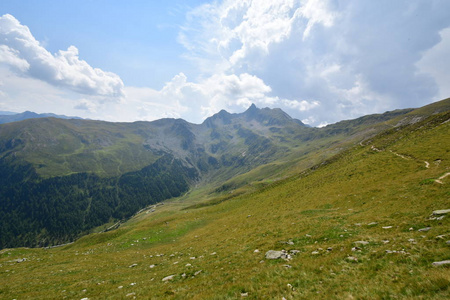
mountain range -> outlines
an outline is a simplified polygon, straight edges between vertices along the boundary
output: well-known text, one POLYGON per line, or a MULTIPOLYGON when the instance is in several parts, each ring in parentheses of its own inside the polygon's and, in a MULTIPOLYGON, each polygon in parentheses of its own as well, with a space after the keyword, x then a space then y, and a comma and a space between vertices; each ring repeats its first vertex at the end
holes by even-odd
POLYGON ((5 111, 0 111, 0 124, 1 124, 20 121, 28 119, 41 118, 45 118, 50 117, 66 119, 82 119, 78 117, 71 117, 63 115, 57 115, 52 113, 48 113, 38 114, 33 112, 27 111, 26 111, 22 113, 17 113, 5 111))
MULTIPOLYGON (((252 104, 244 113, 232 114, 223 110, 199 124, 192 124, 181 119, 163 119, 151 122, 115 123, 99 121, 48 117, 34 118, 0 125, 0 227, 1 233, 0 248, 22 246, 45 246, 71 241, 101 225, 127 219, 140 209, 172 197, 176 197, 200 188, 209 189, 218 193, 231 192, 252 182, 277 180, 313 166, 337 154, 351 146, 368 140, 383 130, 417 122, 429 116, 450 109, 449 101, 445 100, 420 109, 398 110, 341 122, 321 128, 310 128, 279 109, 259 108, 252 104)), ((25 112, 22 117, 35 115, 25 112)))

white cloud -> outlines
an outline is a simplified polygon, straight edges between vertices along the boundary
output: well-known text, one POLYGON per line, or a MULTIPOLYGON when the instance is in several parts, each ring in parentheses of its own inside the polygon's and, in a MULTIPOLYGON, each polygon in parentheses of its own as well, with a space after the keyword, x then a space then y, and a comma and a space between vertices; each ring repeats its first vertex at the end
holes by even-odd
POLYGON ((28 62, 25 60, 19 57, 18 54, 19 54, 17 50, 12 49, 5 45, 0 45, 0 63, 3 63, 15 68, 17 68, 19 71, 24 72, 28 70, 30 66, 28 62))
POLYGON ((2 54, 2 58, 0 62, 15 67, 19 73, 47 82, 55 86, 68 88, 78 93, 108 97, 119 97, 123 96, 123 83, 119 76, 113 73, 104 71, 100 69, 91 67, 86 61, 79 59, 78 49, 72 45, 65 51, 61 50, 54 55, 47 51, 33 36, 28 27, 20 24, 20 22, 11 15, 6 14, 0 17, 0 54, 2 54))
MULTIPOLYGON (((429 59, 427 75, 424 68, 418 69, 416 64, 427 50, 433 47, 440 41, 439 32, 450 25, 450 19, 446 12, 450 11, 450 2, 437 0, 427 1, 415 1, 405 0, 392 2, 321 0, 257 1, 227 0, 201 6, 192 11, 180 35, 180 39, 187 50, 186 56, 193 60, 200 68, 200 78, 214 78, 220 74, 227 76, 246 74, 259 79, 271 90, 264 93, 269 106, 279 106, 295 117, 314 121, 313 125, 331 123, 344 119, 354 118, 369 113, 377 113, 398 108, 415 107, 429 103, 437 95, 438 87, 445 92, 448 80, 446 75, 441 74, 446 68, 435 68, 429 59)), ((443 42, 434 50, 444 54, 450 51, 450 46, 443 42)), ((210 107, 218 107, 214 103, 221 103, 212 99, 210 107)), ((249 103, 243 96, 238 103, 249 103)))
POLYGON ((437 83, 439 87, 439 92, 435 98, 435 100, 438 100, 450 97, 450 54, 450 27, 443 29, 440 33, 441 41, 432 48, 425 52, 422 58, 417 64, 420 71, 426 73, 430 74, 437 83))

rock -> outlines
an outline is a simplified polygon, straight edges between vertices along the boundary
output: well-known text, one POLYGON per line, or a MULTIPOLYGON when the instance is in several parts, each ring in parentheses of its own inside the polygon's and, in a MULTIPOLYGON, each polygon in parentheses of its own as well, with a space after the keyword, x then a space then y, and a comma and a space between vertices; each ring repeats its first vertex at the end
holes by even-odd
POLYGON ((450 240, 447 240, 446 243, 448 245, 450 245, 450 240))
POLYGON ((217 253, 216 252, 212 252, 212 253, 209 254, 211 255, 216 255, 217 253))
POLYGON ((369 226, 375 226, 379 224, 376 222, 372 222, 367 225, 369 226))
POLYGON ((186 276, 186 273, 184 273, 180 276, 183 278, 187 277, 186 276))
POLYGON ((450 209, 444 209, 442 210, 436 210, 432 212, 432 215, 444 215, 450 213, 450 209))
POLYGON ((153 268, 157 266, 153 264, 148 267, 153 268))
POLYGON ((244 292, 246 293, 241 293, 241 297, 248 297, 248 292, 244 292))
POLYGON ((129 268, 132 268, 137 266, 136 262, 135 264, 130 265, 129 268))
POLYGON ((164 282, 170 281, 174 279, 175 275, 170 275, 165 277, 161 280, 164 282))
POLYGON ((195 260, 197 258, 195 257, 190 257, 191 260, 195 260))
POLYGON ((301 252, 299 251, 301 250, 290 250, 290 252, 289 250, 290 254, 295 255, 301 252))
POLYGON ((350 256, 346 257, 346 260, 349 262, 356 262, 359 260, 355 257, 353 256, 350 256))
POLYGON ((131 293, 129 293, 125 296, 128 297, 133 296, 137 294, 133 292, 131 293))
POLYGON ((21 258, 23 259, 17 259, 16 262, 19 263, 24 262, 28 259, 24 258, 21 258))
POLYGON ((259 253, 261 251, 258 249, 256 249, 255 248, 254 253, 259 253))
POLYGON ((394 227, 392 226, 384 226, 381 228, 386 229, 390 229, 394 227))
POLYGON ((334 249, 332 247, 328 247, 327 250, 328 251, 330 252, 334 249))
POLYGON ((122 289, 123 287, 124 286, 119 286, 118 289, 122 289))
POLYGON ((354 251, 359 251, 360 253, 361 249, 361 248, 356 246, 352 248, 351 251, 356 252, 354 251))
POLYGON ((200 270, 196 272, 195 271, 194 276, 200 275, 199 274, 203 271, 201 270, 200 270))
POLYGON ((284 255, 283 251, 270 250, 266 252, 265 257, 267 259, 279 259, 283 257, 284 255))
POLYGON ((189 267, 193 266, 189 263, 188 263, 184 266, 189 267))
POLYGON ((357 245, 367 245, 370 243, 367 241, 355 241, 354 244, 357 245))
POLYGON ((383 244, 386 244, 390 242, 389 240, 382 240, 383 244))
POLYGON ((135 281, 134 283, 129 284, 132 286, 136 285, 135 281))
POLYGON ((450 265, 450 260, 446 260, 444 261, 433 262, 432 265, 433 266, 441 266, 450 265))
POLYGON ((318 255, 321 253, 318 251, 313 251, 312 250, 311 255, 318 255))
POLYGON ((426 227, 424 228, 418 229, 419 232, 426 232, 430 230, 432 228, 430 227, 426 227))

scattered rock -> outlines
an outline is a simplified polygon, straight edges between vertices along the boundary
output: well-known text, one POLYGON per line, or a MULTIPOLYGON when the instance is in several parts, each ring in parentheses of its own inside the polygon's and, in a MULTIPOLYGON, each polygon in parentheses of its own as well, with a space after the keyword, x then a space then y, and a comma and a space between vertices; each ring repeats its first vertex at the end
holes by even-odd
POLYGON ((188 263, 184 266, 189 267, 193 266, 189 263, 188 263))
POLYGON ((265 257, 267 259, 279 259, 283 257, 284 255, 284 253, 282 251, 270 250, 266 252, 265 257))
POLYGON ((386 244, 390 242, 389 240, 382 240, 383 244, 386 244))
POLYGON ((161 280, 164 282, 170 281, 174 279, 175 275, 170 275, 165 277, 161 280))
POLYGON ((157 266, 153 264, 148 267, 153 268, 157 266))
POLYGON ((418 243, 414 240, 416 239, 410 238, 412 239, 408 239, 409 242, 415 244, 416 244, 418 243))
POLYGON ((186 273, 184 273, 180 276, 183 278, 187 277, 186 276, 186 273))
POLYGON ((355 257, 353 256, 350 256, 346 257, 346 260, 349 262, 356 262, 359 260, 355 257))
POLYGON ((129 284, 132 286, 136 285, 135 281, 134 283, 129 284))
POLYGON ((248 292, 244 292, 246 293, 241 293, 241 297, 248 297, 248 292))
POLYGON ((200 275, 199 274, 203 271, 201 270, 200 270, 196 272, 195 271, 194 276, 200 275))
POLYGON ((445 239, 445 236, 447 235, 440 235, 436 236, 436 239, 443 239, 441 240, 445 239))
POLYGON ((436 210, 432 212, 432 215, 444 215, 450 213, 450 209, 444 209, 442 210, 436 210))
POLYGON ((258 249, 256 249, 255 248, 254 253, 259 253, 261 251, 258 249))
POLYGON ((197 258, 195 257, 190 257, 191 260, 195 260, 197 258))
POLYGON ((327 250, 328 251, 330 252, 334 249, 332 247, 328 247, 327 250))
POLYGON ((430 230, 432 228, 430 227, 426 227, 424 228, 418 229, 419 232, 426 232, 430 230))
POLYGON ((439 266, 450 265, 450 260, 446 260, 444 261, 433 262, 432 264, 434 266, 439 266))
POLYGON ((125 296, 127 297, 134 296, 137 294, 133 292, 131 293, 129 293, 125 296))
POLYGON ((354 244, 357 245, 367 245, 370 243, 367 241, 355 241, 354 244))
POLYGON ((367 225, 369 226, 375 226, 379 224, 376 222, 372 222, 367 225))
POLYGON ((24 258, 21 258, 23 259, 17 259, 16 262, 19 263, 24 262, 28 259, 24 258))
POLYGON ((386 229, 390 229, 394 227, 392 226, 384 226, 381 228, 386 229))
POLYGON ((137 266, 136 262, 135 264, 130 265, 129 268, 132 268, 137 266))
POLYGON ((211 255, 216 255, 217 253, 216 252, 212 252, 212 253, 209 254, 211 255))
POLYGON ((283 265, 283 267, 289 268, 293 268, 291 267, 293 266, 289 265, 285 264, 287 265, 283 265))
POLYGON ((295 255, 301 252, 299 251, 301 250, 290 250, 290 252, 289 250, 290 254, 295 255))
POLYGON ((361 248, 356 246, 352 248, 351 251, 355 252, 356 251, 361 252, 361 248))
POLYGON ((321 253, 318 251, 313 251, 312 250, 311 255, 318 255, 321 253))
POLYGON ((122 289, 123 287, 124 286, 119 286, 118 289, 122 289))

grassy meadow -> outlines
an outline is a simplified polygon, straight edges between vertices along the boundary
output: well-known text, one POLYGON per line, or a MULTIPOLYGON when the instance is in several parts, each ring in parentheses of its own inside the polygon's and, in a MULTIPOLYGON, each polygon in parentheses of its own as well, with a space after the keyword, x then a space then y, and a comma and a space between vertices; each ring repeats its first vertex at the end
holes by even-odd
POLYGON ((252 182, 235 190, 213 193, 205 187, 141 213, 116 230, 88 235, 69 245, 50 249, 5 249, 0 252, 0 299, 289 299, 450 299, 450 267, 446 266, 435 267, 431 263, 450 259, 450 215, 440 219, 430 219, 432 211, 450 208, 450 176, 437 180, 450 171, 450 113, 442 113, 408 126, 394 128, 369 140, 357 144, 324 162, 292 174, 293 167, 288 168, 284 179, 252 182), (267 260, 264 254, 269 250, 299 250, 290 260, 267 260))

